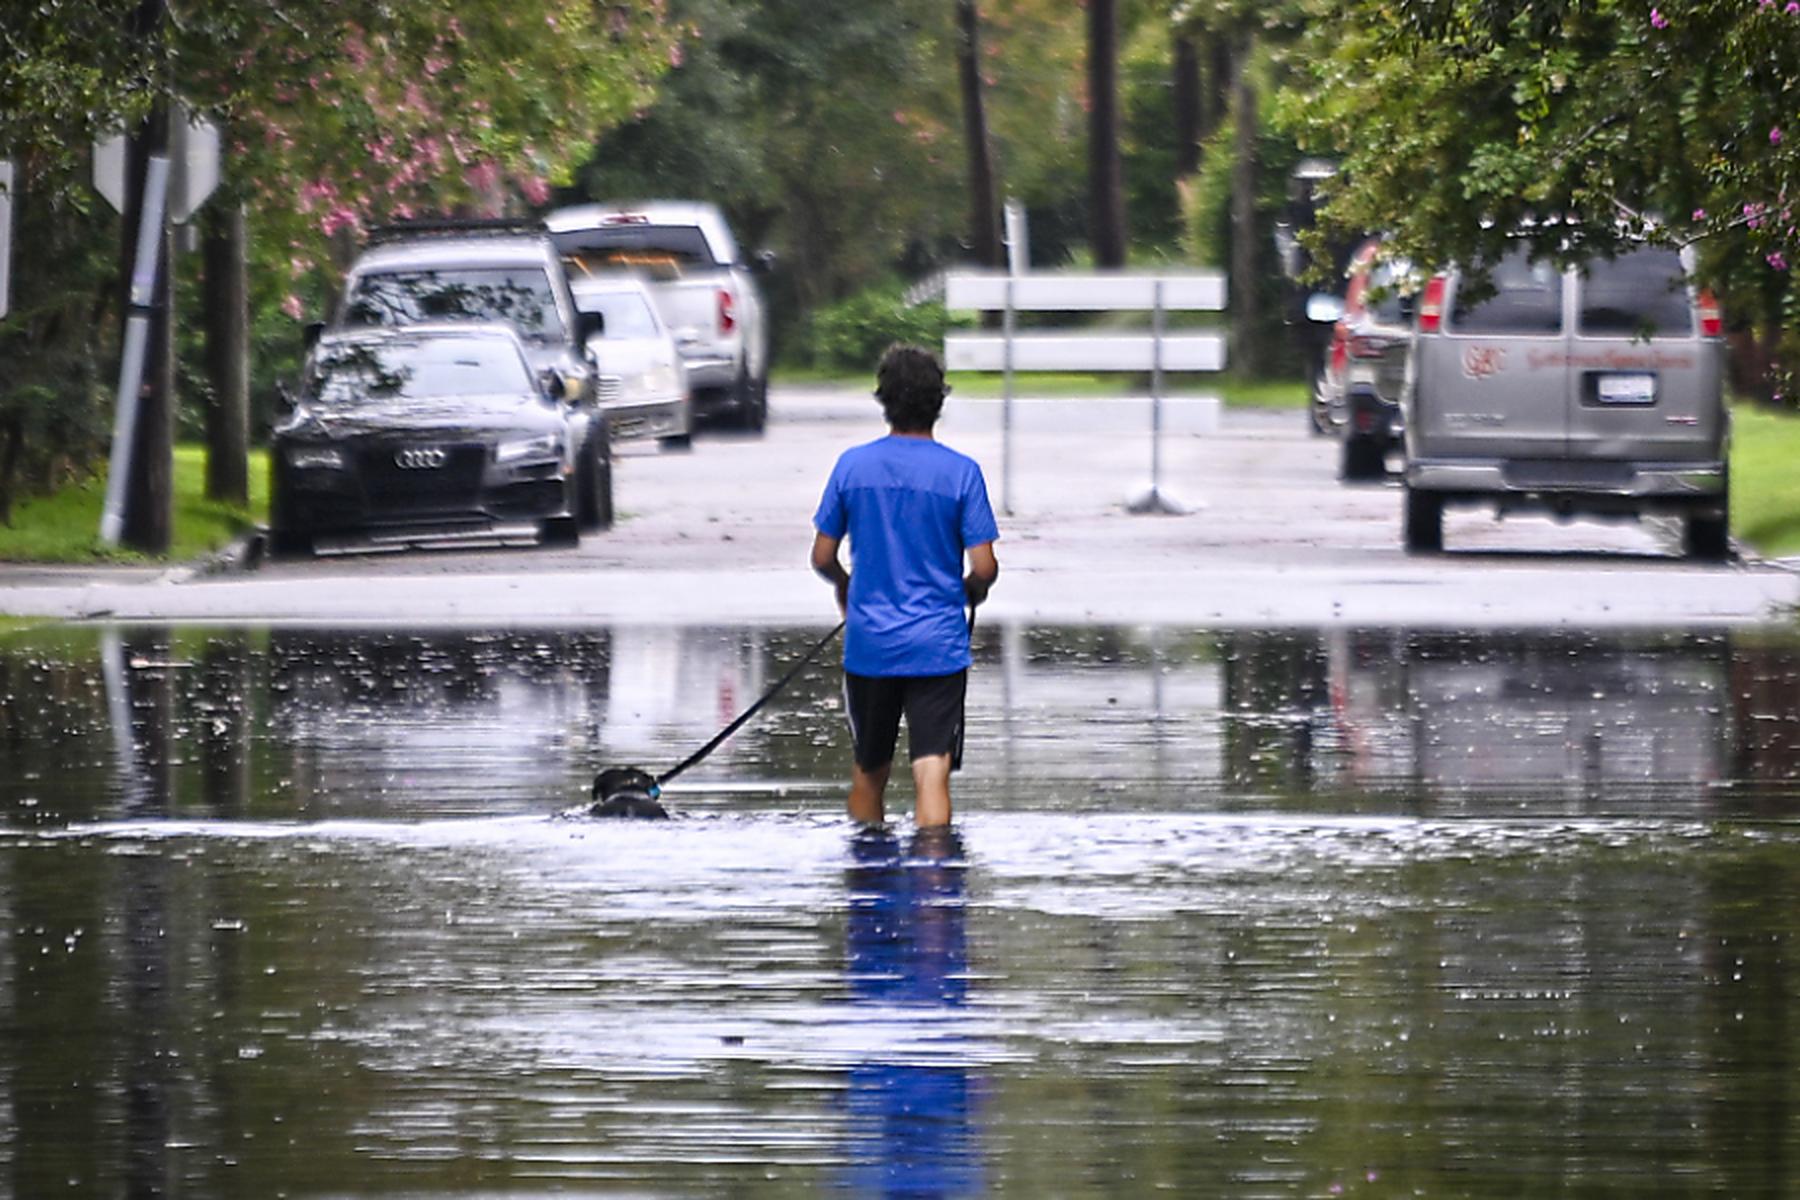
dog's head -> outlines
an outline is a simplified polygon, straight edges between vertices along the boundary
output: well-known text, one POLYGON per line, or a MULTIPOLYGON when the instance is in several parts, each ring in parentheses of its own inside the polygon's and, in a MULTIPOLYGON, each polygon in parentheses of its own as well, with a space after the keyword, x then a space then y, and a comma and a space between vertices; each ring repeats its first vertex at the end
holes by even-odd
POLYGON ((661 819, 668 815, 657 800, 659 789, 654 778, 644 771, 633 768, 611 768, 599 774, 593 785, 593 801, 589 810, 591 815, 606 817, 626 817, 661 819))
POLYGON ((634 792, 653 798, 657 790, 655 778, 638 768, 609 768, 598 775, 593 783, 592 798, 597 801, 608 800, 623 793, 634 792))

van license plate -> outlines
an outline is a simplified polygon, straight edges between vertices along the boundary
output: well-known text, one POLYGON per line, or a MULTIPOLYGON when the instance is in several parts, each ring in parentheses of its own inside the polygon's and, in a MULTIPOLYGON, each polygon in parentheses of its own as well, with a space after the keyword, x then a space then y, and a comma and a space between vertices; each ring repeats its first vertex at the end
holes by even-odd
POLYGON ((1652 405, 1655 401, 1655 376, 1650 374, 1619 374, 1600 376, 1597 381, 1597 400, 1604 405, 1652 405))

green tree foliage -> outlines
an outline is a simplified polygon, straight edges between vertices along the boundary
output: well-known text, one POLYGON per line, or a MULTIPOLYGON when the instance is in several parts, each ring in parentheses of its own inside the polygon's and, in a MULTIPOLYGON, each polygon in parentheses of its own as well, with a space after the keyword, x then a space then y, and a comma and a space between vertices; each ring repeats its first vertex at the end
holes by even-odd
POLYGON ((1342 4, 1311 0, 1310 80, 1286 96, 1283 116, 1313 150, 1340 156, 1343 170, 1323 215, 1336 231, 1385 230, 1401 252, 1424 264, 1491 259, 1521 234, 1562 259, 1610 253, 1636 238, 1698 245, 1702 273, 1764 354, 1778 343, 1780 367, 1768 387, 1793 397, 1793 367, 1800 364, 1800 307, 1793 274, 1800 255, 1791 203, 1800 192, 1800 6, 1781 0, 1358 0, 1342 4))
MULTIPOLYGON (((217 120, 226 131, 228 191, 249 204, 256 296, 294 318, 335 285, 338 259, 367 225, 390 218, 439 213, 483 213, 544 201, 587 155, 598 133, 644 107, 676 53, 677 34, 661 0, 331 0, 295 6, 263 0, 200 0, 170 5, 143 0, 0 5, 0 153, 18 161, 23 218, 34 244, 14 263, 21 310, 0 326, 9 365, 0 382, 0 419, 26 431, 86 426, 57 419, 93 408, 92 363, 103 358, 119 237, 87 191, 86 150, 95 137, 135 127, 157 104, 177 99, 217 120), (84 320, 51 319, 51 311, 83 311, 84 320)), ((39 433, 31 438, 40 456, 56 448, 39 433)))

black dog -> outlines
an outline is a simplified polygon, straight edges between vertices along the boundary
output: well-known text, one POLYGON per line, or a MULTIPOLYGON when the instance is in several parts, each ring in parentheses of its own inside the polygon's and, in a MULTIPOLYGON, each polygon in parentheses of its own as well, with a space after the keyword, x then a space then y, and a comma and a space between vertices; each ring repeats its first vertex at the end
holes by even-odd
POLYGON ((636 768, 612 768, 598 774, 593 786, 593 800, 588 811, 591 816, 645 819, 667 819, 669 814, 657 800, 660 790, 652 776, 636 768))

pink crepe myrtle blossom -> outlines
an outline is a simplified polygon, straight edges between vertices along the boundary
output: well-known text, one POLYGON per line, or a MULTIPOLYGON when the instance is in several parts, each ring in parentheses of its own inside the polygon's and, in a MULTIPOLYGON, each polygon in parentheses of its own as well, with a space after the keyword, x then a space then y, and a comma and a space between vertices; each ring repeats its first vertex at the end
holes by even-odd
POLYGON ((1766 255, 1766 261, 1771 268, 1779 272, 1786 272, 1789 265, 1783 254, 1779 250, 1766 255))
POLYGON ((1667 28, 1669 24, 1667 17, 1662 14, 1659 9, 1652 8, 1650 14, 1650 22, 1653 27, 1659 30, 1667 28))
POLYGON ((304 309, 300 299, 296 294, 290 293, 285 296, 281 304, 281 311, 292 319, 301 320, 304 314, 304 309))

